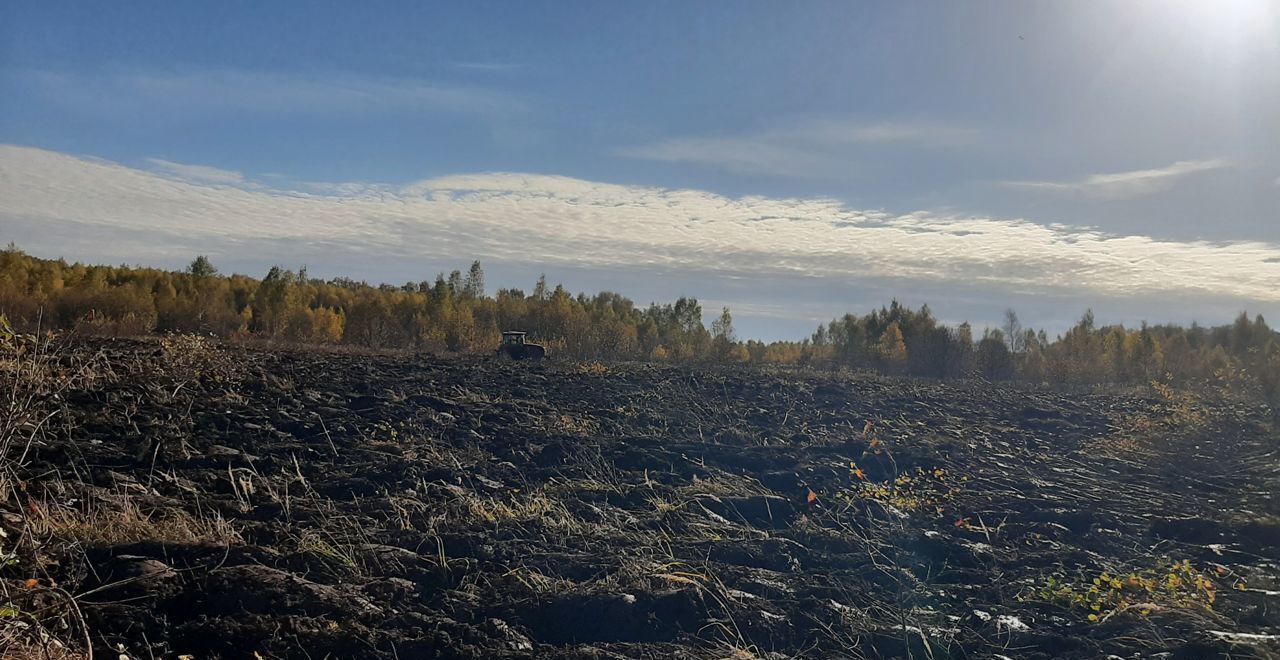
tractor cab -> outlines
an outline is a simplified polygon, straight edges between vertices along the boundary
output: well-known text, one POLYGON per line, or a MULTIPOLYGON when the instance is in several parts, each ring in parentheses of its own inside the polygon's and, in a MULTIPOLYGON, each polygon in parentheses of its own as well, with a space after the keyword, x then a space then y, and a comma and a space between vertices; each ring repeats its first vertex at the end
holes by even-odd
POLYGON ((522 331, 503 331, 502 336, 502 342, 496 350, 496 354, 499 358, 517 360, 531 359, 535 360, 543 358, 546 354, 545 347, 538 344, 526 342, 527 333, 522 331))

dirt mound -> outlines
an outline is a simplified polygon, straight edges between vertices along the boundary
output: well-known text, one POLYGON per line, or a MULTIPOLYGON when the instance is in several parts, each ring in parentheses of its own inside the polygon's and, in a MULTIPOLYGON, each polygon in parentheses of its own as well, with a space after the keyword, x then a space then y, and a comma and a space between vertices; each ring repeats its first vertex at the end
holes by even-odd
POLYGON ((1068 395, 971 383, 941 384, 858 376, 633 365, 532 364, 422 356, 380 356, 192 344, 179 361, 155 341, 76 344, 77 355, 100 355, 100 374, 62 395, 50 436, 30 449, 19 485, 9 489, 0 523, 16 556, 0 569, 18 610, 51 631, 87 629, 96 652, 134 657, 530 657, 1103 657, 1276 657, 1280 652, 1280 464, 1276 433, 1256 411, 1227 399, 1170 398, 1168 394, 1068 395), (79 618, 60 602, 74 596, 79 618))

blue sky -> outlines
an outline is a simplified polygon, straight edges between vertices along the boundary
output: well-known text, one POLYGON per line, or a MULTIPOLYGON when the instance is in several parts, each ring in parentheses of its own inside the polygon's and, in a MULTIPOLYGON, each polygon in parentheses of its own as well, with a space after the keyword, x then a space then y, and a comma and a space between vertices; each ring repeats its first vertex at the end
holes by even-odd
POLYGON ((13 2, 0 9, 0 140, 0 233, 37 255, 182 265, 198 249, 225 266, 255 273, 276 262, 395 283, 483 260, 494 284, 528 286, 539 271, 576 289, 614 288, 643 302, 688 294, 735 309, 744 335, 802 336, 819 320, 897 297, 913 304, 928 302, 946 319, 992 322, 1011 304, 1030 322, 1058 329, 1092 305, 1106 321, 1218 321, 1243 308, 1280 312, 1280 3, 1258 0, 1169 2, 789 3, 757 2, 581 3, 128 3, 13 2))

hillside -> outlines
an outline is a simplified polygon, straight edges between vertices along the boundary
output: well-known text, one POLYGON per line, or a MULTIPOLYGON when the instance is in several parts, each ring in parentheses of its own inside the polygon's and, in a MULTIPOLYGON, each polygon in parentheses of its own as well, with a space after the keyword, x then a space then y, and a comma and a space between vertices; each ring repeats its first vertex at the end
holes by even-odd
POLYGON ((1067 394, 969 381, 938 382, 819 372, 642 364, 505 363, 479 358, 269 349, 172 337, 164 341, 81 340, 61 348, 48 362, 9 350, 5 362, 14 400, 35 420, 52 415, 23 455, 28 426, 10 424, 2 519, 7 620, 0 640, 13 652, 63 644, 72 658, 89 638, 98 653, 134 657, 529 657, 1105 657, 1280 657, 1280 441, 1265 408, 1156 387, 1123 393, 1067 394))

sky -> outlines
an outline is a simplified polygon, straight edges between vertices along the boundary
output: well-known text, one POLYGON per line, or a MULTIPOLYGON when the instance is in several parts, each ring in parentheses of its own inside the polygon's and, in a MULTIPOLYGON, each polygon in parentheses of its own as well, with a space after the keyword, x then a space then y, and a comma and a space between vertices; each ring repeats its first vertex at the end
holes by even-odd
POLYGON ((1101 322, 1226 322, 1241 310, 1280 316, 1280 0, 918 3, 772 2, 527 3, 135 2, 128 5, 17 0, 0 7, 0 238, 38 256, 179 268, 205 253, 223 270, 262 275, 273 264, 391 284, 422 280, 482 260, 490 287, 531 287, 540 272, 574 290, 615 290, 643 304, 696 295, 710 315, 729 305, 740 335, 765 339, 806 337, 819 322, 897 300, 930 306, 942 320, 995 326, 1010 306, 1029 324, 1059 332, 1092 307, 1101 322))

